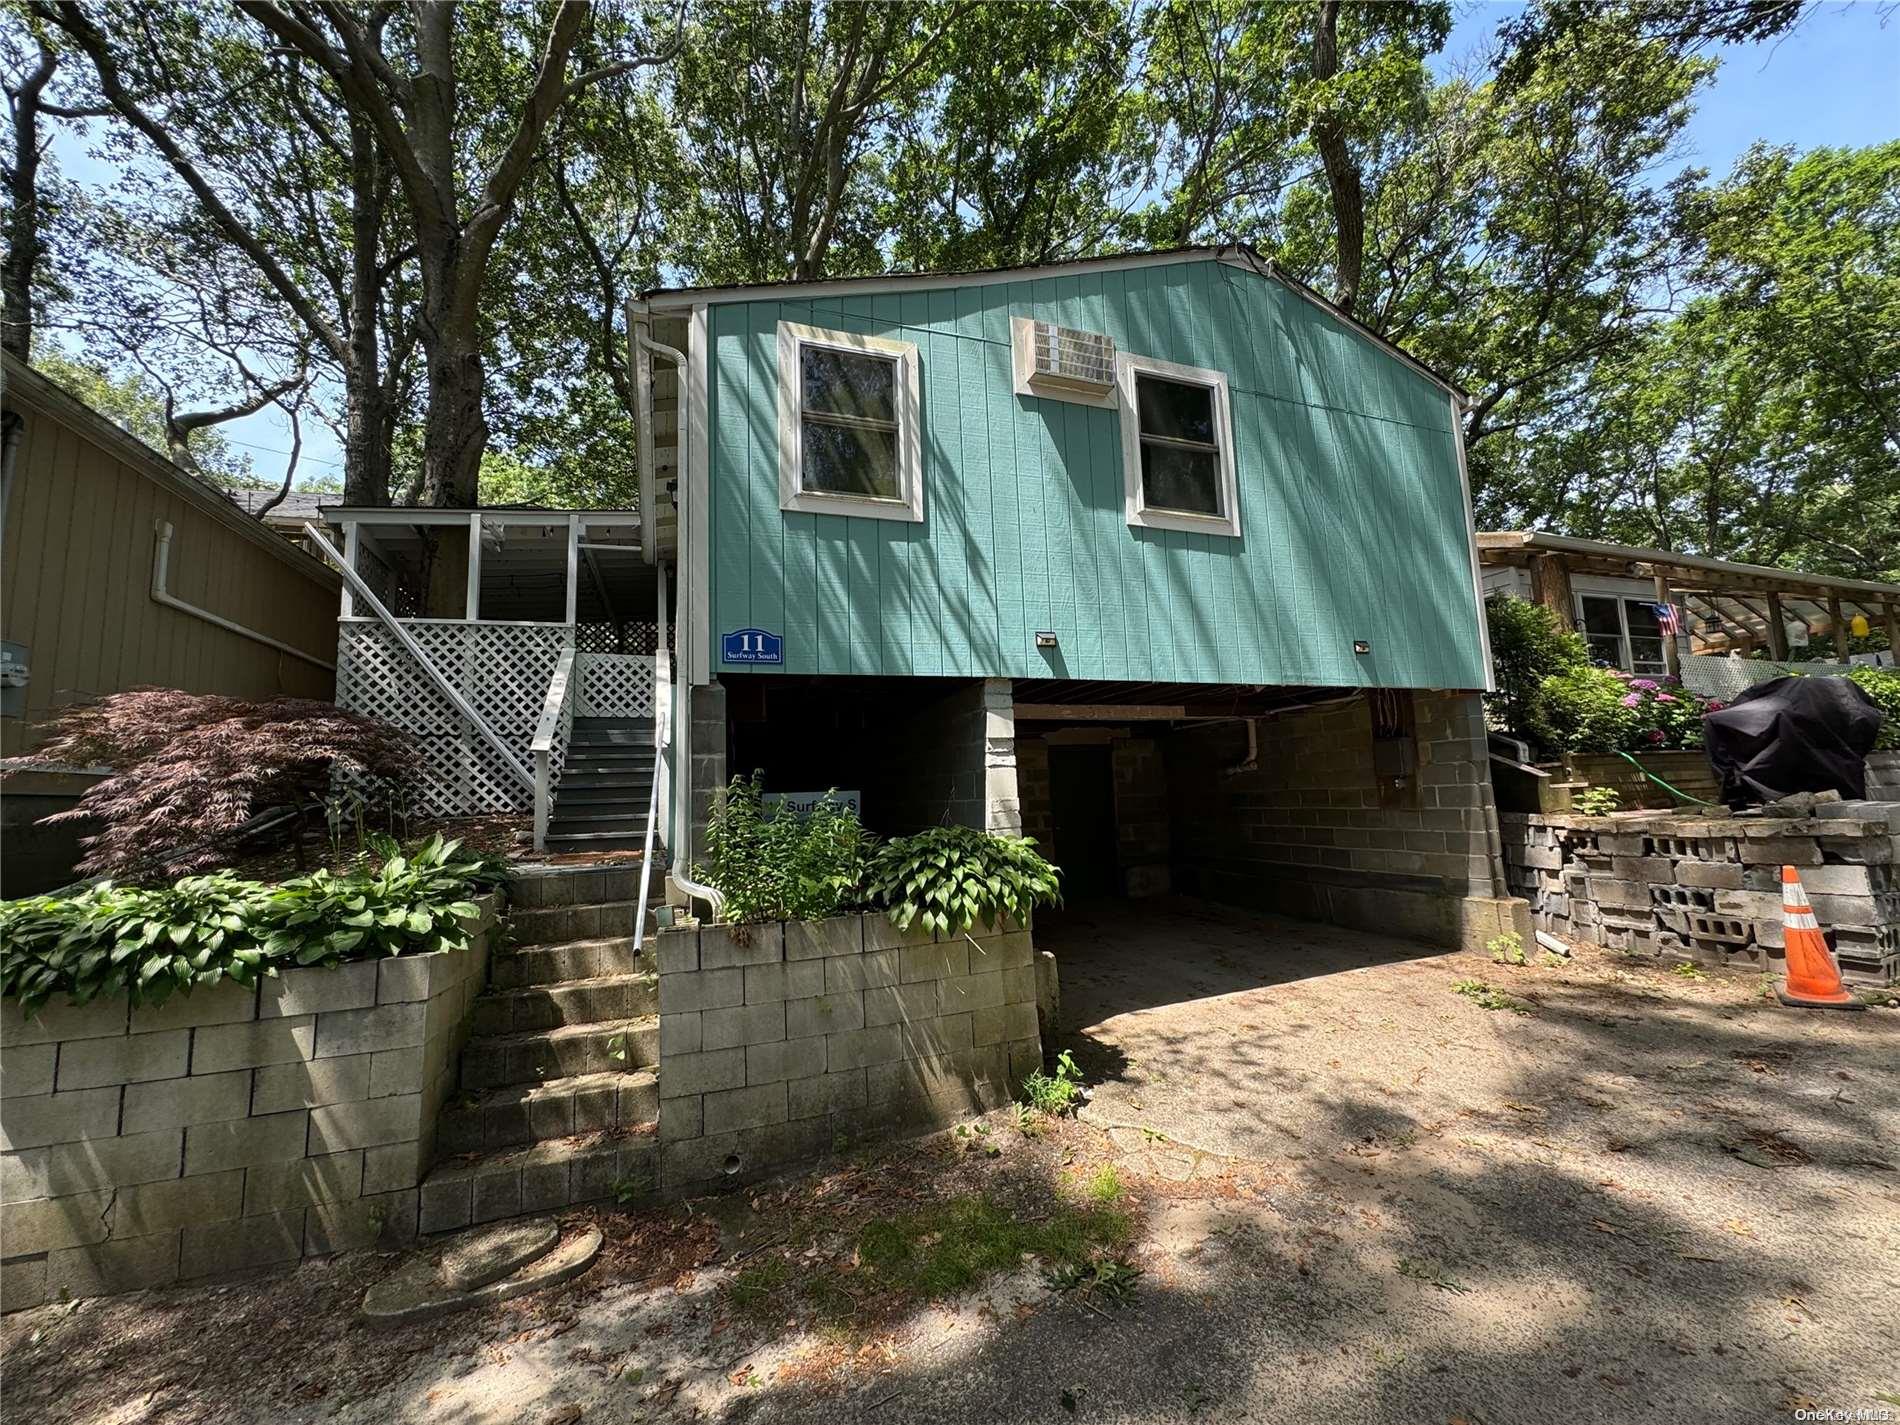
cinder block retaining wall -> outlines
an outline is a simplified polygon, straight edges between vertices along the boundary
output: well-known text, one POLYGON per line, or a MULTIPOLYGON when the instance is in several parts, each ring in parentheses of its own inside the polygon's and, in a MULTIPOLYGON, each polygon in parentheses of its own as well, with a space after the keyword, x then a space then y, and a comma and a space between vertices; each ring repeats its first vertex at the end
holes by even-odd
POLYGON ((660 978, 660 1191, 672 1196, 755 1177, 832 1150, 841 1143, 903 1127, 925 1127, 998 1106, 1041 1060, 1031 935, 1027 928, 944 936, 898 932, 881 913, 815 921, 663 931, 656 939, 660 978))
POLYGON ((1869 754, 1865 760, 1867 793, 1870 799, 1900 804, 1900 751, 1881 751, 1869 754))
POLYGON ((1671 956, 1778 970, 1783 943, 1781 866, 1797 865, 1822 927, 1830 933, 1845 980, 1887 986, 1900 976, 1900 806, 1872 801, 1835 803, 1813 818, 1654 816, 1605 818, 1508 814, 1501 817, 1506 861, 1514 887, 1529 900, 1537 928, 1629 953, 1671 956))
POLYGON ((1248 748, 1244 725, 1224 724, 1170 736, 1164 743, 1173 809, 1173 856, 1177 887, 1217 899, 1434 943, 1478 948, 1502 931, 1527 931, 1522 905, 1497 895, 1497 827, 1482 706, 1477 694, 1420 692, 1411 695, 1416 769, 1408 776, 1382 779, 1375 769, 1371 711, 1363 698, 1260 721, 1255 766, 1244 766, 1248 748))
POLYGON ((11 1002, 0 1013, 0 1307, 14 1311, 59 1298, 106 1295, 414 1237, 418 1183, 431 1162, 436 1113, 452 1088, 473 1002, 483 986, 496 902, 489 899, 471 949, 287 972, 249 989, 228 983, 133 1012, 122 996, 78 1007, 53 1001, 29 1022, 11 1002))

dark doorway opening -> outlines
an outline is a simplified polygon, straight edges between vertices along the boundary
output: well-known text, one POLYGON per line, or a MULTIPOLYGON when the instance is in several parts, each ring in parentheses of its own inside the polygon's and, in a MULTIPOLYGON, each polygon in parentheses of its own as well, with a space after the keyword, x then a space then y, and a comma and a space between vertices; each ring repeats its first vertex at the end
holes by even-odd
POLYGON ((1050 747, 1051 816, 1055 843, 1061 848, 1065 898, 1078 899, 1120 894, 1117 855, 1117 828, 1110 747, 1098 745, 1058 746, 1050 747))

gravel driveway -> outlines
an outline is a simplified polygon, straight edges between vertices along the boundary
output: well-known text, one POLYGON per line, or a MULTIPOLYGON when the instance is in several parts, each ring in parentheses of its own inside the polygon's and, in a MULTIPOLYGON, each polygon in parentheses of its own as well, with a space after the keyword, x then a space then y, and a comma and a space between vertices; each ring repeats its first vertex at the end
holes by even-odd
POLYGON ((1900 1011, 1828 1014, 1781 1009, 1751 976, 1686 977, 1596 951, 1560 965, 1515 966, 1181 900, 1079 910, 1037 932, 1062 963, 1066 1037, 1093 1086, 1079 1119, 1024 1137, 1012 1114, 744 1196, 627 1218, 617 1253, 563 1292, 408 1333, 365 1333, 347 1320, 355 1296, 389 1264, 360 1256, 238 1286, 169 1292, 8 1317, 7 1419, 419 1422, 717 1420, 1490 1422, 1766 1421, 1814 1408, 1900 1410, 1900 1011), (792 1276, 852 1271, 850 1230, 809 1226, 856 1203, 879 1215, 940 1193, 1073 1194, 1107 1166, 1133 1227, 1131 1291, 1057 1291, 1034 1261, 953 1299, 845 1321, 735 1311, 734 1277, 780 1259, 792 1276), (243 1353, 243 1369, 220 1369, 213 1352, 243 1353))

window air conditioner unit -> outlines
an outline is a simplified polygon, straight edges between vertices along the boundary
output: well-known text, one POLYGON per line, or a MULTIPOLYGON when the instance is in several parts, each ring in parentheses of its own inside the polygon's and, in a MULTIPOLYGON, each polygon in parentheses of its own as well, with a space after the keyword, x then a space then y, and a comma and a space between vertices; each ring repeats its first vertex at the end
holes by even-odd
POLYGON ((1030 318, 1011 318, 1016 393, 1109 407, 1115 403, 1116 346, 1112 338, 1104 334, 1064 327, 1030 318))

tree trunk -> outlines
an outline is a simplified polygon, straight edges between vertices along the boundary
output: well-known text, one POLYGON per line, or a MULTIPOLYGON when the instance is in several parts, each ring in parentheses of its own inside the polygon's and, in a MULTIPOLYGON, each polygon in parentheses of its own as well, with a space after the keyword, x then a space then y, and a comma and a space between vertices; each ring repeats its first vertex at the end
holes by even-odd
MULTIPOLYGON (((478 505, 480 464, 489 437, 482 405, 484 379, 480 351, 472 346, 463 349, 439 342, 429 358, 429 392, 424 425, 424 462, 420 505, 439 508, 474 508, 478 505)), ((426 608, 429 617, 471 617, 475 610, 466 611, 467 541, 465 533, 439 540, 431 558, 426 608)))
POLYGON ((45 247, 39 231, 37 177, 41 154, 38 126, 42 94, 57 65, 57 55, 41 44, 37 66, 13 95, 13 155, 7 171, 10 214, 6 224, 6 252, 0 272, 0 300, 4 300, 4 314, 0 318, 0 348, 23 362, 29 361, 32 335, 32 295, 34 274, 45 247))
POLYGON ((380 303, 384 278, 380 263, 386 191, 372 125, 354 110, 350 115, 352 268, 348 308, 348 357, 345 366, 347 436, 346 440, 344 505, 380 506, 389 504, 390 450, 389 392, 384 388, 380 347, 380 303))
MULTIPOLYGON (((1325 112, 1313 125, 1313 138, 1328 178, 1334 215, 1336 239, 1334 302, 1349 314, 1354 313, 1362 277, 1364 242, 1364 201, 1360 171, 1347 146, 1343 123, 1325 112)), ((1319 10, 1313 45, 1313 76, 1318 81, 1332 80, 1338 73, 1337 28, 1338 0, 1325 0, 1319 10)))

